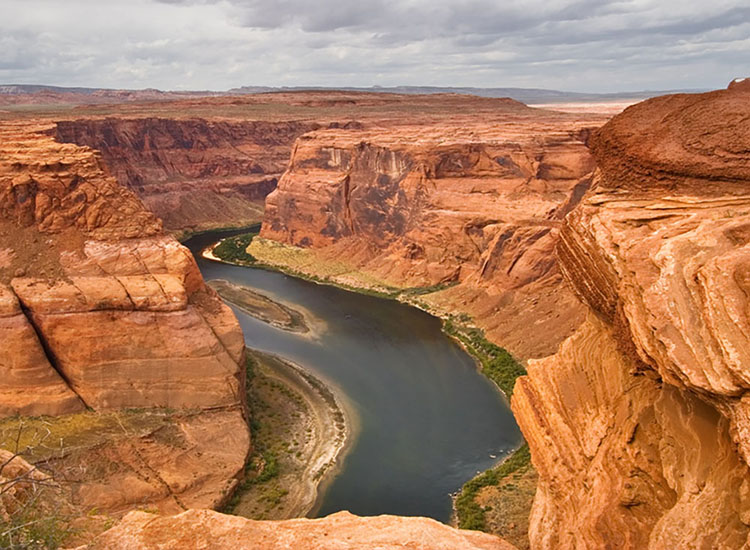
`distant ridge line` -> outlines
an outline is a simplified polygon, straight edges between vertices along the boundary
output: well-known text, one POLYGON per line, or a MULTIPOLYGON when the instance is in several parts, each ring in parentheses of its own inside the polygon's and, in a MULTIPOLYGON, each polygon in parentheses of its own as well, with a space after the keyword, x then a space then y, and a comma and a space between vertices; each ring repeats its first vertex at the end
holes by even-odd
POLYGON ((263 86, 244 86, 224 91, 192 91, 160 90, 152 88, 142 89, 120 89, 85 87, 68 87, 44 85, 12 84, 0 84, 0 95, 15 95, 49 93, 112 96, 122 94, 144 95, 154 99, 164 95, 165 98, 205 96, 219 96, 253 94, 279 92, 326 91, 370 92, 402 94, 427 94, 450 93, 492 98, 506 97, 531 104, 580 101, 585 102, 608 101, 630 99, 640 100, 661 95, 677 93, 696 93, 708 91, 704 89, 646 90, 629 92, 601 93, 569 92, 538 88, 503 87, 493 88, 467 87, 413 86, 332 87, 312 86, 275 87, 263 86))

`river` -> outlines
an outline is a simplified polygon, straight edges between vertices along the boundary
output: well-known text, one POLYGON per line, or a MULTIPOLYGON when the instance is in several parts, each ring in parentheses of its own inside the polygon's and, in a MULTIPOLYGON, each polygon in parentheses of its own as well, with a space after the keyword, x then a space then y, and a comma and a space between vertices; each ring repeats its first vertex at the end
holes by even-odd
POLYGON ((422 311, 400 303, 314 283, 272 271, 227 265, 200 258, 201 249, 234 232, 208 233, 193 237, 185 243, 192 251, 206 280, 223 279, 242 285, 308 311, 325 327, 316 338, 275 328, 233 308, 243 330, 247 346, 281 356, 303 366, 342 392, 359 421, 356 437, 340 469, 326 491, 316 512, 319 517, 344 509, 359 515, 394 514, 428 516, 447 523, 452 511, 450 496, 478 472, 486 470, 521 442, 521 435, 505 399, 490 381, 478 372, 474 360, 441 331, 440 320, 422 311))

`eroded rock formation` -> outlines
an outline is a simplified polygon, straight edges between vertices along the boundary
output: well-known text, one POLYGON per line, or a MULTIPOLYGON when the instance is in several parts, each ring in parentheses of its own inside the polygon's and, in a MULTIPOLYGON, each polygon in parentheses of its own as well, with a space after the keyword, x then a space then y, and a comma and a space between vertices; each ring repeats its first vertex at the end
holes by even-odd
POLYGON ((274 189, 285 168, 293 142, 301 134, 314 128, 314 124, 294 121, 257 121, 160 118, 154 117, 128 118, 118 117, 61 121, 55 125, 53 134, 58 141, 88 146, 100 151, 109 169, 119 182, 134 191, 151 211, 161 218, 168 229, 183 230, 255 223, 261 218, 265 196, 274 189))
POLYGON ((512 546, 497 537, 479 532, 457 530, 428 518, 387 516, 358 517, 343 511, 321 519, 297 519, 281 521, 256 521, 204 510, 191 510, 176 516, 160 517, 141 512, 130 513, 114 528, 106 532, 86 548, 86 550, 144 550, 153 548, 183 550, 206 548, 218 550, 279 550, 292 548, 296 550, 328 549, 347 550, 394 550, 406 548, 417 550, 513 550, 512 546))
POLYGON ((590 128, 604 122, 602 115, 569 115, 532 109, 511 100, 496 100, 491 104, 477 104, 478 114, 437 118, 346 130, 321 130, 305 134, 296 143, 288 169, 267 201, 261 237, 317 250, 321 262, 346 262, 355 270, 396 287, 454 286, 430 297, 430 303, 443 310, 470 312, 492 337, 523 357, 546 355, 582 321, 582 310, 562 282, 553 251, 562 219, 575 206, 590 185, 594 163, 585 143, 590 128))
POLYGON ((747 122, 750 94, 735 85, 730 91, 657 97, 630 108, 603 127, 590 141, 599 166, 593 189, 566 219, 557 251, 564 274, 591 312, 587 322, 551 357, 529 363, 529 375, 517 382, 512 404, 540 476, 530 532, 533 548, 741 548, 748 544, 750 529, 750 446, 747 404, 750 400, 750 341, 747 274, 750 263, 750 127, 747 122))
MULTIPOLYGON (((228 480, 242 470, 249 447, 249 436, 244 417, 244 341, 238 323, 227 306, 204 283, 191 254, 175 240, 162 234, 160 221, 106 171, 99 156, 89 148, 57 143, 49 135, 50 125, 30 122, 0 124, 0 392, 0 415, 58 415, 90 408, 96 411, 130 408, 212 409, 215 423, 230 426, 236 436, 224 443, 221 459, 197 460, 217 438, 196 418, 185 419, 180 429, 189 441, 182 448, 182 455, 162 456, 163 468, 153 467, 160 462, 146 458, 155 486, 164 485, 164 474, 173 471, 171 491, 203 495, 192 500, 195 506, 212 506, 224 499, 228 480), (213 470, 207 478, 200 477, 207 467, 213 470), (170 461, 180 460, 180 468, 170 461)), ((136 490, 136 483, 123 484, 124 492, 136 490)), ((136 440, 145 434, 133 433, 136 440)))

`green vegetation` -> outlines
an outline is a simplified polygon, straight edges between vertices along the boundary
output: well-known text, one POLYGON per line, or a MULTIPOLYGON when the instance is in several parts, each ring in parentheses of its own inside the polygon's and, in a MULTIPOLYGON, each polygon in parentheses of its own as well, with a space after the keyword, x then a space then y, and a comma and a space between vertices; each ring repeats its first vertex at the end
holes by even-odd
MULTIPOLYGON (((465 347, 481 364, 483 374, 493 381, 510 400, 516 379, 526 373, 525 368, 505 349, 487 340, 481 329, 465 326, 469 319, 463 314, 462 316, 444 321, 443 328, 445 333, 459 340, 465 347)), ((492 506, 482 507, 477 501, 477 497, 482 487, 497 486, 506 478, 515 472, 533 470, 530 461, 529 446, 525 443, 499 465, 480 474, 465 484, 455 502, 455 507, 459 528, 486 531, 487 527, 486 513, 492 510, 492 506)), ((530 500, 521 496, 519 501, 523 510, 530 505, 530 500)), ((505 488, 506 494, 514 488, 509 483, 505 488)), ((507 537, 508 533, 501 533, 507 537)))
POLYGON ((420 296, 442 291, 457 285, 459 281, 452 281, 454 282, 440 283, 432 286, 414 287, 407 288, 399 292, 399 294, 405 297, 411 297, 420 296))
POLYGON ((462 342, 470 353, 478 359, 482 366, 482 373, 493 381, 506 395, 510 400, 517 377, 527 374, 525 368, 505 349, 487 340, 481 329, 465 327, 449 319, 444 321, 443 331, 462 342))
POLYGON ((247 390, 247 403, 250 415, 250 426, 253 451, 246 465, 242 482, 222 510, 223 512, 241 515, 255 519, 275 519, 284 498, 289 493, 286 480, 295 467, 290 458, 298 452, 296 438, 292 431, 295 419, 300 418, 306 406, 303 397, 265 372, 275 358, 261 354, 248 353, 246 362, 247 390))
POLYGON ((61 547, 74 532, 69 526, 69 518, 64 518, 59 514, 37 506, 24 505, 21 509, 10 513, 7 518, 0 518, 0 548, 10 550, 55 550, 61 547))
POLYGON ((256 223, 251 225, 229 225, 213 227, 209 227, 195 230, 186 229, 177 231, 171 231, 172 236, 183 244, 191 238, 207 233, 222 232, 241 230, 246 230, 251 233, 258 233, 261 227, 261 223, 256 223))
POLYGON ((213 254, 217 257, 225 261, 245 265, 250 265, 256 263, 256 258, 247 252, 247 248, 258 233, 248 233, 226 238, 221 241, 213 250, 213 254))
POLYGON ((61 547, 75 531, 70 525, 69 511, 60 486, 54 478, 53 472, 44 472, 32 464, 28 464, 22 461, 30 458, 35 448, 48 447, 49 435, 40 436, 37 432, 30 436, 22 421, 17 422, 12 435, 6 425, 7 437, 3 437, 3 455, 0 463, 0 548, 12 550, 54 550, 61 547))
POLYGON ((247 402, 251 420, 250 422, 251 440, 253 444, 253 453, 246 465, 243 480, 223 509, 223 513, 233 513, 240 501, 242 496, 254 486, 269 482, 279 476, 279 466, 277 454, 265 445, 262 435, 264 426, 259 419, 258 408, 266 408, 266 404, 259 400, 257 395, 253 391, 254 385, 253 381, 256 376, 257 361, 249 353, 246 360, 246 374, 247 402))
POLYGON ((460 494, 455 501, 455 506, 458 518, 458 524, 461 529, 486 530, 486 525, 485 511, 489 511, 476 502, 476 497, 481 489, 488 486, 496 486, 505 478, 517 471, 530 466, 530 454, 528 445, 525 443, 498 466, 479 475, 465 484, 460 494))

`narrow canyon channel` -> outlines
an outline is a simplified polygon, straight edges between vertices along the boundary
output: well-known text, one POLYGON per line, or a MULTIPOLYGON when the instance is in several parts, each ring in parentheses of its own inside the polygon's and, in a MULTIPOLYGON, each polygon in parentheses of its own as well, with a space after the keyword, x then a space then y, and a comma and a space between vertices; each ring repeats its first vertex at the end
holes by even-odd
POLYGON ((240 232, 209 232, 192 238, 184 244, 191 249, 206 280, 222 279, 254 290, 300 311, 313 320, 310 333, 291 332, 266 324, 233 307, 243 329, 247 346, 283 357, 306 368, 341 394, 356 417, 356 434, 342 464, 316 507, 315 514, 320 517, 343 509, 359 515, 391 514, 428 516, 447 523, 452 511, 450 495, 480 471, 490 468, 520 443, 521 435, 505 399, 490 381, 478 372, 474 360, 442 332, 440 320, 405 304, 321 285, 271 271, 227 265, 201 258, 201 250, 224 237, 240 232))

